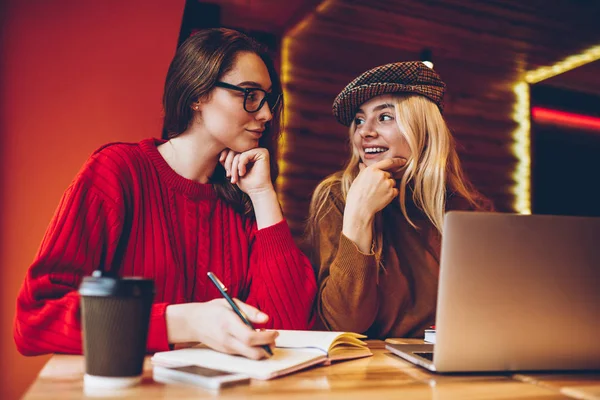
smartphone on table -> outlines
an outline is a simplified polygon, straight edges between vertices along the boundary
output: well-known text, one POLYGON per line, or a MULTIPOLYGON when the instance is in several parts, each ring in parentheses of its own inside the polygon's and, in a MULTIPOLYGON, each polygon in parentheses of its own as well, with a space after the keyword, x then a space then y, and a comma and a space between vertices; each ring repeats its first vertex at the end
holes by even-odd
POLYGON ((209 389, 216 390, 231 386, 250 383, 250 378, 245 375, 195 366, 165 367, 166 366, 153 365, 153 377, 155 381, 163 383, 185 383, 203 387, 209 389))

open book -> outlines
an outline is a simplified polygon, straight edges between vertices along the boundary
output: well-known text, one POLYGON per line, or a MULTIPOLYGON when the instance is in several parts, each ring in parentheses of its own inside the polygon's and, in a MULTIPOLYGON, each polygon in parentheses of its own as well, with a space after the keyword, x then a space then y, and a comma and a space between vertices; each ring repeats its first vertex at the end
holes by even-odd
POLYGON ((244 357, 230 355, 218 352, 200 345, 189 348, 156 353, 152 359, 153 364, 169 367, 175 367, 191 365, 243 374, 255 379, 267 380, 309 367, 313 365, 348 359, 364 357, 372 355, 365 343, 359 339, 366 337, 352 333, 308 331, 293 331, 279 330, 280 335, 276 340, 276 347, 273 352, 274 356, 263 360, 251 360, 244 357))
POLYGON ((328 361, 338 361, 371 356, 372 354, 365 342, 362 341, 366 336, 354 333, 344 332, 316 331, 307 331, 279 330, 279 335, 276 340, 276 348, 303 349, 312 350, 327 356, 328 361))

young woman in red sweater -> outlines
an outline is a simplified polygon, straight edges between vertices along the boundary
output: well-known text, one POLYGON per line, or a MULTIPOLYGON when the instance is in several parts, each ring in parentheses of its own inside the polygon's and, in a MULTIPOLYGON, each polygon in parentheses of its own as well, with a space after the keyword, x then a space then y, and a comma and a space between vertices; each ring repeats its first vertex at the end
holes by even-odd
POLYGON ((64 194, 18 296, 14 333, 17 349, 26 356, 51 352, 82 353, 78 287, 83 277, 98 269, 121 276, 139 276, 155 279, 155 295, 148 336, 148 351, 168 350, 170 343, 201 342, 217 350, 257 359, 267 356, 261 345, 273 345, 277 333, 270 331, 253 331, 241 322, 208 279, 206 273, 213 271, 239 300, 249 318, 263 327, 279 329, 309 329, 313 323, 312 308, 317 286, 311 265, 295 244, 280 209, 273 185, 278 170, 274 152, 280 132, 281 84, 270 59, 257 43, 239 32, 225 29, 213 29, 200 32, 187 39, 177 51, 168 71, 163 99, 165 140, 148 139, 138 143, 113 143, 100 148, 88 160, 64 194))

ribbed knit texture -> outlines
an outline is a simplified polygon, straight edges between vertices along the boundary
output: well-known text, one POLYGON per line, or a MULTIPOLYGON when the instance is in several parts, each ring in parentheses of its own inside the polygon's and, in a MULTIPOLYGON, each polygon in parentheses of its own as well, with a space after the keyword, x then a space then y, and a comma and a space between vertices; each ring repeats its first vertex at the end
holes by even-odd
MULTIPOLYGON (((17 349, 26 356, 54 352, 82 354, 82 344, 78 287, 83 277, 100 267, 123 276, 138 276, 154 279, 156 292, 152 309, 147 348, 149 352, 168 350, 165 310, 169 304, 210 301, 221 296, 206 275, 208 271, 214 272, 228 288, 230 294, 255 306, 270 316, 266 328, 287 329, 309 329, 312 325, 312 310, 316 287, 313 270, 308 260, 295 245, 286 221, 257 231, 255 221, 244 217, 217 196, 212 186, 183 178, 170 168, 155 147, 163 141, 148 139, 136 144, 119 143, 106 145, 93 154, 64 194, 18 295, 14 334, 17 349)), ((198 321, 206 325, 212 321, 198 321)))

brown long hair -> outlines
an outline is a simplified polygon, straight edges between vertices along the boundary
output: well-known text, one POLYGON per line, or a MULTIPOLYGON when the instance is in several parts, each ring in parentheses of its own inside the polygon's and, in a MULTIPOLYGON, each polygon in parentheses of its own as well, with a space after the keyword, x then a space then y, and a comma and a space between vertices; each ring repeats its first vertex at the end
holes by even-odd
MULTIPOLYGON (((238 54, 248 52, 258 55, 266 65, 272 84, 273 94, 282 94, 281 83, 272 60, 264 46, 240 32, 223 28, 216 28, 199 31, 186 39, 178 49, 170 65, 166 79, 163 98, 164 117, 163 130, 163 139, 171 139, 183 133, 188 127, 193 117, 192 104, 201 99, 206 99, 210 94, 216 82, 233 68, 238 54)), ((226 179, 224 168, 218 163, 211 180, 217 195, 245 215, 253 215, 252 204, 248 196, 226 179)), ((271 179, 274 183, 278 174, 277 145, 282 129, 281 125, 283 105, 283 98, 272 112, 273 118, 267 124, 258 146, 267 149, 270 154, 271 179)))
MULTIPOLYGON (((405 218, 413 227, 418 228, 410 217, 406 206, 408 201, 415 205, 441 235, 442 231, 444 212, 450 209, 460 208, 476 210, 490 210, 494 206, 477 191, 463 173, 458 156, 454 139, 437 106, 424 96, 394 94, 396 121, 411 150, 400 185, 398 202, 405 218)), ((359 171, 360 156, 352 145, 352 152, 345 169, 328 177, 316 187, 311 201, 307 229, 307 239, 316 249, 319 221, 329 210, 324 208, 326 204, 331 204, 329 199, 333 185, 339 185, 344 205, 351 186, 359 171)), ((383 246, 383 223, 381 213, 376 214, 373 237, 376 260, 381 261, 383 246)), ((350 138, 357 128, 353 122, 350 129, 350 138)))

